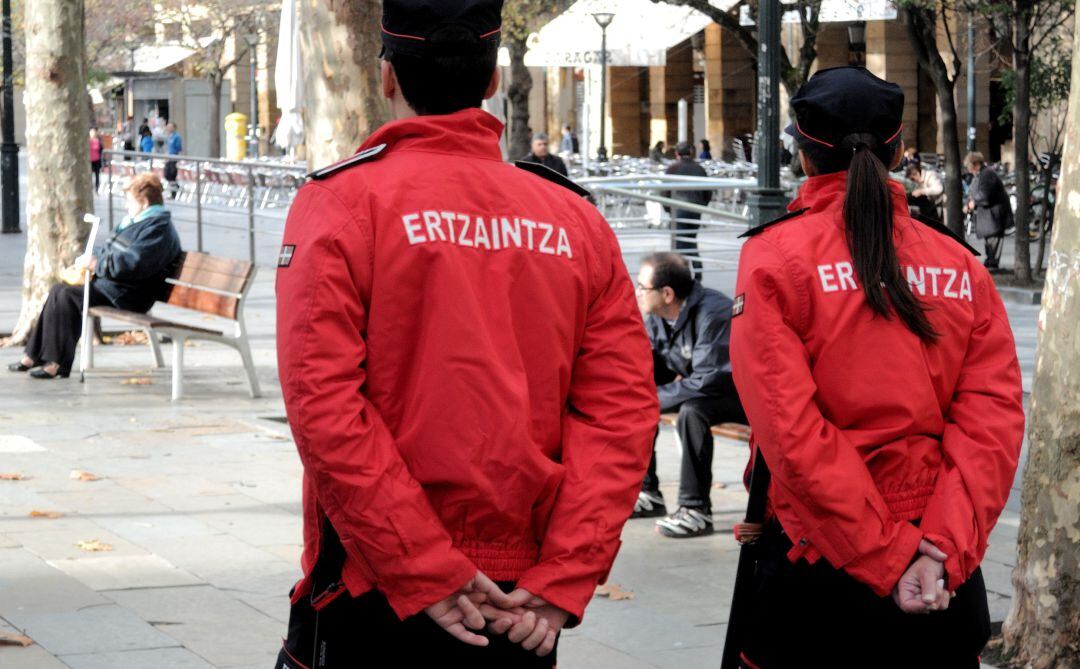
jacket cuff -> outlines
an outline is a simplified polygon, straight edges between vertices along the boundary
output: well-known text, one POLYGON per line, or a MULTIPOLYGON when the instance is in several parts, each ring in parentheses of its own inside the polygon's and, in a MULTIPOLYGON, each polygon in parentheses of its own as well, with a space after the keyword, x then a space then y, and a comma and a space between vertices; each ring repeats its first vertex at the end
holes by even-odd
POLYGON ((896 538, 881 551, 870 554, 864 559, 857 559, 848 566, 847 570, 852 576, 868 585, 879 598, 889 596, 901 577, 911 564, 917 553, 919 544, 923 537, 921 532, 909 522, 900 522, 896 538))
POLYGON ((567 576, 565 566, 541 563, 525 572, 515 586, 523 589, 570 614, 571 618, 564 627, 571 628, 579 624, 583 617, 586 606, 592 598, 599 580, 598 576, 567 576))
POLYGON ((967 580, 968 576, 963 570, 960 559, 959 551, 955 544, 943 535, 935 533, 928 533, 924 538, 946 554, 947 558, 944 564, 946 576, 946 589, 954 591, 967 580))

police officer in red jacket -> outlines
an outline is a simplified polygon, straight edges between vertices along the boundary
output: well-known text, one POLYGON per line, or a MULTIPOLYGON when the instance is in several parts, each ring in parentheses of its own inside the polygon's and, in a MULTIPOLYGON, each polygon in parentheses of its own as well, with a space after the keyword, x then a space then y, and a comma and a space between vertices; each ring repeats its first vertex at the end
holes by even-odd
POLYGON ((734 378, 753 431, 753 441, 772 473, 768 499, 772 519, 764 534, 748 625, 752 630, 740 648, 744 667, 767 669, 795 667, 974 668, 990 632, 986 596, 980 569, 990 532, 1006 502, 1019 457, 1024 421, 1020 375, 1007 316, 990 276, 965 245, 942 228, 910 218, 903 188, 886 175, 901 160, 903 90, 858 67, 818 71, 791 101, 797 119, 792 128, 807 179, 785 218, 754 230, 741 255, 731 345, 734 378))
POLYGON ((278 667, 433 666, 508 667, 553 666, 557 633, 581 620, 587 603, 610 569, 647 464, 658 414, 650 351, 631 283, 611 228, 569 181, 553 182, 500 160, 501 123, 478 107, 496 89, 501 0, 384 0, 382 89, 396 119, 377 130, 351 159, 314 173, 290 209, 277 271, 279 371, 289 420, 303 465, 304 577, 292 591, 290 628, 278 667))

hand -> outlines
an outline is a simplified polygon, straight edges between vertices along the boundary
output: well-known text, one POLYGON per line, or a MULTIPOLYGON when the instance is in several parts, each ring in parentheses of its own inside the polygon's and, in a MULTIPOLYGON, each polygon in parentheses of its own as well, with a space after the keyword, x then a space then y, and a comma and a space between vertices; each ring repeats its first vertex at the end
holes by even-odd
POLYGON ((950 594, 945 588, 943 563, 927 555, 921 555, 900 578, 892 593, 893 600, 904 613, 928 613, 932 611, 942 611, 947 609, 950 598, 950 594))
POLYGON ((506 619, 497 620, 489 626, 489 630, 497 634, 508 633, 508 639, 514 643, 520 643, 524 649, 534 651, 540 657, 546 656, 552 652, 560 632, 569 617, 569 613, 524 590, 519 588, 509 595, 512 608, 520 607, 525 611, 519 622, 511 622, 506 619))
POLYGON ((920 197, 923 193, 921 188, 917 188, 912 191, 911 195, 914 197, 920 197))
POLYGON ((487 646, 489 642, 487 638, 469 631, 483 629, 487 621, 509 620, 511 625, 520 622, 523 611, 514 612, 515 605, 511 603, 510 597, 501 591, 498 586, 480 571, 457 592, 425 609, 427 615, 452 636, 466 644, 477 646, 487 646))

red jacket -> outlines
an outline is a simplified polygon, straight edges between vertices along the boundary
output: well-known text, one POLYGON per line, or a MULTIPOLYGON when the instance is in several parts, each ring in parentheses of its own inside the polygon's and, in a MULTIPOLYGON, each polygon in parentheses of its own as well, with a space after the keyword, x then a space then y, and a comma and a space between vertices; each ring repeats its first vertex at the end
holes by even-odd
POLYGON ((486 112, 472 109, 445 116, 428 116, 392 122, 375 133, 362 148, 386 147, 371 159, 303 186, 290 210, 277 277, 279 369, 289 420, 304 467, 304 570, 309 576, 319 549, 321 518, 327 516, 347 549, 343 581, 354 596, 377 586, 402 619, 452 594, 480 570, 493 579, 512 581, 580 618, 596 586, 610 569, 647 464, 658 414, 648 341, 616 238, 597 210, 573 192, 503 162, 498 144, 502 125, 486 112))
POLYGON ((802 215, 770 227, 747 242, 742 250, 736 293, 744 311, 733 320, 731 350, 734 378, 753 430, 753 439, 771 469, 770 506, 794 544, 788 558, 815 561, 821 556, 883 596, 890 592, 915 555, 920 539, 927 538, 947 553, 948 588, 957 588, 983 560, 989 534, 1007 500, 1019 456, 1024 427, 1020 373, 1007 315, 990 277, 977 258, 950 237, 909 218, 903 187, 893 182, 894 242, 903 272, 941 338, 927 346, 897 318, 875 317, 857 284, 845 238, 842 211, 846 172, 808 179, 789 210, 807 209, 802 215))

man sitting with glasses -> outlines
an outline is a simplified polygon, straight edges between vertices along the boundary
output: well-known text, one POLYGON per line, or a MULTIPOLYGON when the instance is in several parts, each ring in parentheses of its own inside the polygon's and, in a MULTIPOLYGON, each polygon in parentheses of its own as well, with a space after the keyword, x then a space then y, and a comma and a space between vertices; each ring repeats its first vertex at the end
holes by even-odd
POLYGON ((732 379, 729 352, 730 321, 733 315, 733 302, 727 296, 696 281, 686 260, 675 253, 655 253, 643 259, 636 284, 637 298, 653 350, 654 372, 662 412, 678 412, 676 428, 683 447, 677 512, 668 516, 657 475, 655 447, 632 518, 665 516, 657 521, 657 529, 666 538, 687 538, 711 534, 713 530, 710 495, 714 444, 710 426, 724 422, 746 423, 746 419, 732 379))

